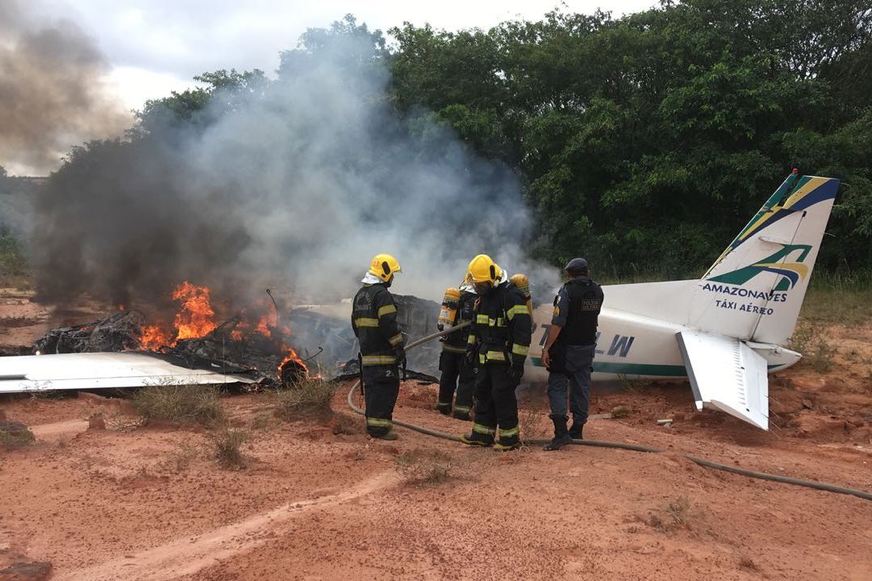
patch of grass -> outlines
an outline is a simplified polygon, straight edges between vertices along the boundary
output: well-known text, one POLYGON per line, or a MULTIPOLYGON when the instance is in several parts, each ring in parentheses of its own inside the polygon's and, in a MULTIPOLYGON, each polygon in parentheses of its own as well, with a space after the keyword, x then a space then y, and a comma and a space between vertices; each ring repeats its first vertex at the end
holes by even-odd
POLYGON ((224 412, 221 405, 217 388, 210 386, 149 386, 136 392, 131 401, 133 406, 143 419, 144 423, 159 421, 164 421, 176 424, 198 424, 210 427, 217 425, 223 422, 225 418, 224 412))
POLYGON ((241 446, 248 438, 247 433, 241 430, 236 430, 230 429, 219 433, 214 436, 213 440, 215 451, 215 458, 222 467, 227 469, 240 470, 246 467, 246 462, 241 450, 241 446))
POLYGON ((551 436, 551 426, 549 422, 544 421, 543 414, 531 409, 519 410, 518 418, 521 438, 522 442, 526 439, 532 440, 545 438, 551 436))
POLYGON ((632 410, 629 406, 625 405, 617 405, 612 408, 610 412, 612 418, 618 419, 628 417, 632 414, 632 410))
POLYGON ((20 422, 8 420, 0 420, 0 446, 8 450, 22 448, 34 442, 35 438, 33 434, 26 425, 20 422))
POLYGON ((290 389, 277 391, 276 415, 284 420, 291 421, 298 419, 304 416, 319 415, 328 415, 332 412, 330 405, 335 389, 334 384, 319 378, 309 378, 292 385, 290 389))
POLYGON ((404 452, 396 457, 396 462, 399 470, 403 475, 407 483, 422 486, 431 486, 443 483, 453 477, 452 471, 455 467, 451 457, 443 452, 416 449, 411 451, 404 452))
POLYGON ((363 429, 362 422, 355 418, 343 413, 338 413, 333 416, 331 423, 331 430, 334 435, 352 435, 362 433, 363 429))
POLYGON ((832 368, 834 355, 836 350, 822 333, 820 324, 805 320, 799 322, 788 344, 790 348, 797 351, 803 355, 803 360, 819 372, 826 372, 832 368))
POLYGON ((860 325, 872 319, 872 302, 868 299, 872 285, 872 270, 859 270, 861 271, 831 273, 815 271, 801 311, 801 319, 809 321, 842 324, 849 326, 860 325))
POLYGON ((692 511, 692 506, 690 500, 685 496, 681 496, 676 499, 671 501, 663 508, 651 514, 647 522, 651 526, 658 530, 666 532, 679 528, 689 528, 690 519, 692 511))
POLYGON ((163 462, 163 466, 172 471, 177 473, 187 470, 200 453, 199 447, 190 443, 181 443, 177 449, 169 453, 167 459, 163 462))
POLYGON ((253 417, 250 424, 251 429, 259 431, 263 431, 269 429, 271 424, 272 419, 272 415, 268 413, 259 413, 253 417))

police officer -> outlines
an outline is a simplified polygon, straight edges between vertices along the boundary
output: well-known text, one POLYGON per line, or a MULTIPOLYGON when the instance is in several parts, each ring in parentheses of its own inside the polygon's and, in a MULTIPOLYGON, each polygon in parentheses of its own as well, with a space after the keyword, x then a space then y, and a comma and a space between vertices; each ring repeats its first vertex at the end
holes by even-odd
POLYGON ((404 338, 397 325, 397 309, 392 296, 388 290, 396 273, 401 271, 400 264, 394 256, 387 254, 378 254, 372 259, 370 268, 362 281, 363 285, 354 298, 352 310, 352 326, 360 347, 360 357, 365 403, 366 426, 367 432, 371 437, 392 440, 398 438, 392 428, 392 414, 398 396, 400 379, 399 366, 404 360, 404 338))
POLYGON ((477 356, 479 364, 475 387, 475 415, 472 432, 460 440, 467 445, 492 446, 498 450, 511 450, 520 446, 517 400, 515 392, 522 376, 531 338, 532 321, 525 294, 506 280, 502 269, 487 255, 478 255, 469 264, 469 276, 479 297, 475 304, 473 324, 468 338, 468 356, 471 360, 477 356))
MULTIPOLYGON (((471 419, 470 415, 472 408, 475 385, 475 373, 474 362, 468 361, 465 355, 470 330, 468 326, 464 329, 444 336, 442 350, 438 367, 441 371, 438 400, 435 408, 444 415, 453 415, 454 418, 467 421, 471 419)), ((474 304, 477 297, 470 282, 465 281, 458 289, 446 289, 443 311, 453 320, 440 321, 438 325, 439 331, 443 330, 445 325, 454 326, 472 320, 474 304), (450 305, 445 302, 452 301, 456 296, 456 305, 450 305)))
POLYGON ((584 258, 573 258, 564 268, 569 279, 560 290, 554 301, 554 313, 542 354, 543 365, 549 370, 548 391, 552 421, 554 425, 554 437, 544 450, 557 450, 575 439, 581 439, 584 425, 588 418, 590 381, 597 334, 598 316, 602 306, 604 295, 599 285, 590 279, 588 264, 584 258), (570 386, 569 398, 573 419, 572 427, 567 431, 567 382, 570 386))

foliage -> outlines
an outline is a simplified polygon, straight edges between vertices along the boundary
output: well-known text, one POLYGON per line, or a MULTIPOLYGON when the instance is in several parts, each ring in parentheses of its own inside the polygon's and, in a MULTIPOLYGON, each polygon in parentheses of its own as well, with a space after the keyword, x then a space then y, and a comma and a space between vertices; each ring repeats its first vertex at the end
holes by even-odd
POLYGON ((404 477, 407 483, 419 486, 437 485, 445 482, 453 477, 454 463, 451 457, 444 452, 417 449, 406 451, 395 457, 398 469, 404 477))
POLYGON ((33 443, 35 439, 33 434, 26 425, 20 422, 7 420, 0 420, 0 447, 8 450, 21 448, 33 443))
MULTIPOLYGON (((659 7, 619 18, 600 12, 589 15, 555 11, 536 22, 508 21, 486 31, 477 29, 450 32, 406 23, 390 30, 392 42, 350 15, 326 29, 309 29, 294 49, 282 52, 276 80, 267 79, 261 71, 218 71, 197 76, 203 86, 148 102, 125 140, 92 143, 73 151, 57 179, 96 174, 105 166, 138 167, 132 160, 149 159, 140 172, 159 176, 175 163, 173 143, 260 96, 267 84, 283 82, 318 64, 313 55, 336 57, 328 75, 353 67, 371 73, 365 86, 354 87, 361 99, 390 102, 415 130, 415 118, 435 119, 483 156, 505 162, 519 177, 537 221, 529 244, 534 255, 558 265, 579 254, 590 259, 595 272, 611 278, 700 275, 791 169, 840 178, 843 183, 818 262, 824 270, 872 268, 872 13, 867 0, 664 0, 659 7), (156 148, 162 155, 142 155, 156 148)), ((158 190, 143 180, 143 199, 150 199, 158 190)), ((334 82, 360 82, 357 74, 334 82)), ((51 265, 59 270, 77 265, 51 265)))
POLYGON ((207 426, 213 426, 222 422, 224 418, 224 412, 220 402, 218 389, 210 386, 190 386, 163 385, 146 387, 135 392, 132 398, 132 403, 135 409, 142 417, 145 423, 160 421, 169 422, 177 424, 199 424, 207 426))
POLYGON ((213 437, 213 442, 215 450, 215 457, 218 462, 223 468, 237 470, 243 469, 246 465, 245 458, 241 451, 241 447, 248 437, 244 431, 231 429, 219 433, 213 437))
POLYGON ((828 269, 845 262, 855 268, 872 265, 872 177, 869 164, 872 130, 868 98, 872 65, 872 12, 866 3, 854 0, 834 4, 817 0, 687 0, 663 2, 662 7, 616 19, 600 12, 590 16, 553 12, 540 22, 506 22, 489 31, 445 32, 408 25, 392 31, 399 44, 393 64, 395 100, 403 108, 426 106, 455 128, 459 136, 484 155, 500 157, 526 179, 528 198, 538 216, 537 254, 558 264, 575 255, 586 255, 599 271, 617 277, 652 270, 668 276, 700 274, 795 165, 805 173, 838 176, 844 184, 820 260, 828 269))
POLYGON ((28 263, 20 243, 7 229, 0 227, 0 276, 13 275, 21 275, 26 273, 28 263))
POLYGON ((290 421, 298 420, 305 415, 329 414, 331 410, 330 404, 336 387, 331 383, 320 378, 309 378, 292 385, 289 389, 277 391, 276 415, 281 418, 290 421))

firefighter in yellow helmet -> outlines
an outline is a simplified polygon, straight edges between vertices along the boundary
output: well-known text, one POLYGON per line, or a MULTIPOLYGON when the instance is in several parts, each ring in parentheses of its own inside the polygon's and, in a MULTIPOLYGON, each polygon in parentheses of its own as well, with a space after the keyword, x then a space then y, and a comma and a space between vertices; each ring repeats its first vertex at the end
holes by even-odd
MULTIPOLYGON (((442 338, 442 351, 439 361, 440 379, 436 410, 445 415, 452 415, 456 419, 470 421, 473 401, 476 376, 474 362, 469 362, 465 356, 468 339, 469 327, 450 334, 442 338)), ((450 288, 445 291, 437 327, 441 331, 445 328, 472 321, 474 305, 477 298, 472 285, 467 279, 459 288, 450 288)))
POLYGON ((523 374, 523 369, 531 340, 532 320, 524 293, 508 281, 504 272, 489 256, 481 254, 475 257, 469 264, 469 276, 479 297, 474 307, 472 328, 469 335, 467 356, 471 359, 476 358, 479 365, 475 388, 475 415, 472 432, 460 438, 466 445, 493 446, 500 450, 510 450, 520 446, 517 400, 515 391, 523 374))
POLYGON ((398 327, 396 306, 389 289, 395 274, 401 271, 400 264, 394 256, 387 254, 378 254, 372 259, 370 268, 362 280, 363 285, 354 298, 352 309, 352 326, 360 347, 361 372, 363 383, 367 433, 372 437, 391 440, 398 438, 392 428, 392 414, 398 396, 400 380, 399 367, 405 358, 404 347, 404 338, 398 327))

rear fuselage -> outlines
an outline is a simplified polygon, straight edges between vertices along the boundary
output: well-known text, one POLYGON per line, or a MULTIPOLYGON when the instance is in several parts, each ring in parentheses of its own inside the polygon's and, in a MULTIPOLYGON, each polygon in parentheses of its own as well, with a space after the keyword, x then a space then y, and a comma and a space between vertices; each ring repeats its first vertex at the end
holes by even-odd
MULTIPOLYGON (((599 317, 597 346, 593 366, 593 381, 609 381, 619 379, 675 380, 688 378, 676 336, 681 330, 686 330, 685 326, 604 307, 599 317)), ((524 378, 528 381, 543 381, 548 377, 541 361, 541 352, 551 321, 552 307, 543 305, 534 310, 534 333, 524 378)), ((778 346, 767 344, 748 343, 754 350, 767 360, 770 373, 791 366, 801 358, 800 354, 778 346)), ((609 294, 608 287, 604 287, 607 305, 609 294)))

